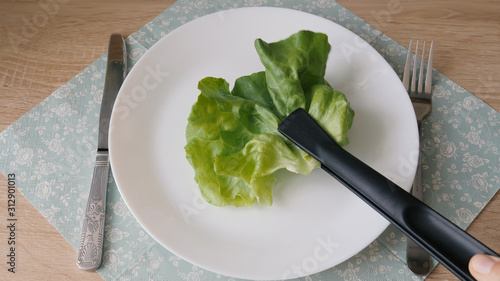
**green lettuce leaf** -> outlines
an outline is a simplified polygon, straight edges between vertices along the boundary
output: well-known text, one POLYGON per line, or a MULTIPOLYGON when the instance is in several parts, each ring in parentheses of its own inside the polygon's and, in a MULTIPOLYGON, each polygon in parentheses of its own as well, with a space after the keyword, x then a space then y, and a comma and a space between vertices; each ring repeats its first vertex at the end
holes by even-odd
POLYGON ((307 108, 311 87, 317 84, 326 84, 324 77, 328 55, 331 47, 325 34, 315 33, 308 31, 299 31, 299 32, 282 41, 269 44, 260 39, 255 40, 255 47, 262 63, 267 68, 265 72, 269 93, 282 119, 298 108, 307 108))
POLYGON ((304 108, 341 146, 348 143, 347 132, 352 124, 354 113, 344 95, 332 88, 324 79, 327 58, 330 48, 326 35, 307 31, 301 31, 284 40, 273 43, 267 43, 258 38, 255 42, 255 47, 266 70, 238 78, 232 90, 224 79, 211 77, 203 78, 198 85, 200 94, 190 113, 186 130, 186 157, 195 170, 195 179, 205 200, 210 203, 219 206, 252 206, 256 200, 260 205, 271 205, 273 187, 276 179, 274 173, 280 169, 286 169, 292 172, 306 175, 321 165, 289 141, 278 132, 277 128, 282 119, 299 107, 304 108))
POLYGON ((333 90, 329 85, 316 85, 312 87, 311 94, 311 103, 308 109, 308 114, 333 138, 340 146, 344 146, 348 144, 349 140, 347 136, 347 132, 351 128, 355 112, 350 107, 348 102, 344 94, 338 91, 333 90))

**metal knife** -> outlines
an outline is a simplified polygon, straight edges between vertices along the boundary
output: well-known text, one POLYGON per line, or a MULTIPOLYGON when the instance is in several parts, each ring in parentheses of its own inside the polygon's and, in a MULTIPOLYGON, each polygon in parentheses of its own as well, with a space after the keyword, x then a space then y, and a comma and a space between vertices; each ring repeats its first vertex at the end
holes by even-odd
POLYGON ((88 201, 83 221, 82 230, 77 256, 77 263, 78 267, 84 270, 95 270, 100 266, 102 259, 105 220, 106 196, 109 168, 108 139, 109 127, 109 123, 114 103, 120 88, 126 75, 126 48, 124 39, 121 34, 113 33, 110 38, 105 83, 102 100, 99 121, 98 146, 88 201))

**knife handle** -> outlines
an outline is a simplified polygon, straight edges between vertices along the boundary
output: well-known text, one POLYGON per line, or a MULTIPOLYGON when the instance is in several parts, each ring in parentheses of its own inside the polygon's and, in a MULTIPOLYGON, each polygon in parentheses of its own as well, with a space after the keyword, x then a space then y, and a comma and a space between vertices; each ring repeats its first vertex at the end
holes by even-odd
POLYGON ((107 186, 109 171, 109 156, 108 151, 97 151, 89 196, 83 221, 82 230, 77 256, 77 264, 80 269, 87 270, 95 270, 100 266, 102 259, 103 241, 105 221, 106 197, 107 186))
POLYGON ((473 255, 481 253, 496 256, 500 256, 463 230, 372 168, 342 148, 302 109, 298 109, 285 118, 279 126, 278 131, 321 163, 323 169, 353 192, 433 256, 459 278, 463 280, 474 280, 468 270, 468 262, 473 255))

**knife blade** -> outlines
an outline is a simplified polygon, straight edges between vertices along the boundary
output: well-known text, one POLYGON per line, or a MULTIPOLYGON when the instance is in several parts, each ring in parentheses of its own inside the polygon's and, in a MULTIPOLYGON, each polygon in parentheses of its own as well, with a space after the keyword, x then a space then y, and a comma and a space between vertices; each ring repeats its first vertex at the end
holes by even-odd
POLYGON ((103 248, 106 202, 106 194, 109 171, 109 159, 108 146, 109 124, 114 103, 120 88, 126 76, 126 48, 124 39, 122 35, 114 32, 110 37, 109 42, 106 76, 100 112, 97 150, 92 179, 88 200, 82 226, 79 248, 77 254, 77 266, 84 270, 95 270, 101 265, 103 248))
POLYGON ((297 109, 285 118, 278 127, 278 131, 311 156, 320 162, 322 167, 325 171, 344 185, 429 253, 459 278, 463 280, 475 280, 468 270, 468 262, 473 255, 481 253, 499 257, 497 253, 490 249, 453 223, 357 158, 338 145, 303 109, 297 109))

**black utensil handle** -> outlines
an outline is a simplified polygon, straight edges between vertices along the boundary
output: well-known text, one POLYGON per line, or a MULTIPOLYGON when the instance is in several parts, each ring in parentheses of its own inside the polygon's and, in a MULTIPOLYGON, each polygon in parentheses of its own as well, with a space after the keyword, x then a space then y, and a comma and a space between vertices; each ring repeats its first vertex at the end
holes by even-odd
POLYGON ((444 217, 366 164, 342 148, 302 109, 297 109, 282 121, 277 130, 299 147, 316 159, 322 164, 322 168, 367 203, 440 262, 454 274, 462 280, 475 280, 471 275, 468 269, 468 264, 471 257, 476 254, 487 254, 495 256, 499 255, 444 217))

